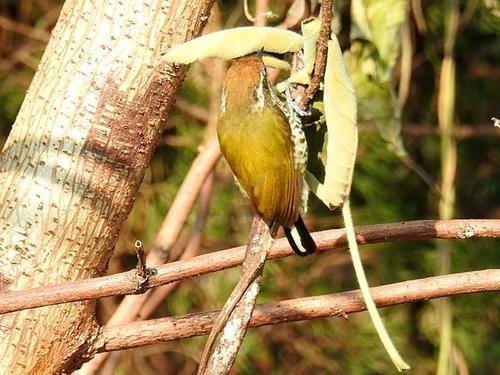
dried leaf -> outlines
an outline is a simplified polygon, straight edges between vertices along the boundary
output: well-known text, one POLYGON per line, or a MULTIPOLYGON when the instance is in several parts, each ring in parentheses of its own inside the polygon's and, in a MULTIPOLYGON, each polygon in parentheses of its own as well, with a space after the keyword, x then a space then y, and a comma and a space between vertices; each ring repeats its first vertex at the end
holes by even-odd
POLYGON ((311 75, 313 71, 316 59, 317 43, 321 26, 321 21, 316 18, 310 18, 302 22, 302 32, 304 43, 304 68, 289 77, 288 82, 292 83, 309 84, 311 75))
POLYGON ((348 74, 347 70, 338 41, 334 35, 328 45, 328 53, 324 81, 324 96, 323 100, 327 129, 322 150, 318 156, 322 160, 325 171, 323 182, 319 182, 317 178, 309 172, 306 177, 310 188, 330 209, 338 208, 349 195, 356 156, 357 144, 357 114, 356 97, 351 80, 348 74))
POLYGON ((291 67, 289 63, 285 61, 275 57, 271 55, 264 54, 262 57, 262 60, 265 65, 272 68, 275 68, 283 70, 288 71, 292 68, 291 67))
POLYGON ((285 18, 284 25, 287 29, 293 29, 300 24, 299 23, 310 15, 311 11, 310 6, 310 2, 306 0, 295 0, 292 4, 288 10, 285 18))
POLYGON ((287 30, 269 27, 239 27, 220 31, 204 35, 177 46, 168 51, 162 58, 167 62, 185 64, 189 64, 195 61, 208 57, 215 57, 225 59, 230 59, 239 57, 256 52, 262 49, 267 52, 277 53, 296 52, 302 48, 303 44, 303 39, 301 35, 287 30))

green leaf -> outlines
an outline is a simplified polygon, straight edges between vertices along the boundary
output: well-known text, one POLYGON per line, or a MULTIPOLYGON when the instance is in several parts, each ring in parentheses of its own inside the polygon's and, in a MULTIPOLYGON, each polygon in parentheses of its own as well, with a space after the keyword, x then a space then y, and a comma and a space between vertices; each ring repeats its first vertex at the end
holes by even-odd
POLYGON ((390 149, 399 156, 406 155, 400 132, 401 128, 400 114, 401 110, 395 98, 392 82, 393 69, 400 52, 400 29, 407 16, 407 0, 389 0, 385 1, 369 0, 353 0, 351 8, 352 21, 351 36, 352 42, 350 50, 345 55, 350 74, 358 96, 359 116, 361 120, 374 124, 381 135, 388 143, 390 149))
POLYGON ((359 110, 359 115, 360 119, 374 125, 380 134, 388 144, 389 148, 398 155, 406 155, 400 132, 401 128, 400 115, 400 109, 395 99, 394 91, 390 82, 379 79, 377 60, 375 56, 376 52, 370 44, 359 41, 355 41, 351 46, 351 50, 345 53, 345 57, 349 70, 352 81, 356 90, 359 110))
POLYGON ((360 39, 371 43, 376 49, 381 64, 385 65, 386 68, 384 80, 388 80, 392 74, 392 70, 399 54, 400 44, 400 28, 406 18, 407 10, 407 0, 353 0, 351 8, 352 21, 351 36, 352 40, 360 39))

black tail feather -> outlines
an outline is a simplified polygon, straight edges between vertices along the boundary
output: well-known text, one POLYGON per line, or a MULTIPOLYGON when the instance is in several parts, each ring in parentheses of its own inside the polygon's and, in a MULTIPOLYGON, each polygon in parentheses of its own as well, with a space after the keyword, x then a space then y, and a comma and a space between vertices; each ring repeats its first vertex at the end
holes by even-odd
POLYGON ((316 252, 317 246, 310 234, 303 221, 300 215, 292 228, 284 228, 285 234, 293 250, 297 255, 302 256, 306 256, 316 252))

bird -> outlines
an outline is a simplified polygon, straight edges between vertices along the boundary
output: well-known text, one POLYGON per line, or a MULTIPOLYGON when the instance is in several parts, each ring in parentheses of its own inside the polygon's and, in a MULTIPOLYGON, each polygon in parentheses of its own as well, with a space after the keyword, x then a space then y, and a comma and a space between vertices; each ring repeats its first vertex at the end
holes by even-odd
POLYGON ((292 249, 301 257, 314 253, 317 247, 305 225, 301 216, 302 197, 305 184, 304 177, 305 164, 307 157, 307 144, 301 126, 292 126, 283 103, 278 98, 268 80, 266 70, 261 56, 253 54, 241 57, 234 61, 227 71, 221 97, 221 102, 217 124, 217 133, 221 151, 244 195, 249 198, 258 214, 271 225, 282 226, 292 249))

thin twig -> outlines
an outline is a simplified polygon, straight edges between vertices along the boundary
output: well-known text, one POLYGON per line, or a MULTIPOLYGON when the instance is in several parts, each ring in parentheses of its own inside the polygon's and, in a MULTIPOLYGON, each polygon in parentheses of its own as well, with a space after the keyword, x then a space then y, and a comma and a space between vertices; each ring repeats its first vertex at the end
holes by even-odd
POLYGON ((268 6, 268 0, 256 0, 255 3, 255 13, 254 26, 264 26, 267 24, 268 6))
MULTIPOLYGON (((91 350, 102 352, 127 349, 207 334, 211 329, 219 312, 213 311, 137 322, 117 327, 105 327, 91 350)), ((438 276, 390 284, 371 288, 370 292, 379 308, 449 296, 500 290, 500 269, 491 269, 438 276)), ((360 290, 281 301, 277 303, 269 303, 257 306, 249 325, 253 327, 336 316, 345 318, 347 314, 365 311, 366 309, 360 290)))
POLYGON ((264 26, 267 22, 267 18, 276 18, 277 15, 267 10, 268 0, 256 0, 255 5, 255 17, 250 13, 248 5, 248 0, 244 0, 243 3, 244 14, 248 21, 252 22, 256 26, 264 26))
POLYGON ((403 108, 407 100, 410 90, 412 74, 412 68, 413 50, 410 20, 409 13, 409 7, 407 3, 406 18, 401 27, 400 33, 401 35, 401 47, 400 70, 398 94, 398 103, 401 108, 403 108))
POLYGON ((148 275, 148 273, 145 260, 145 253, 142 241, 138 240, 135 243, 135 245, 136 253, 138 261, 136 268, 138 277, 141 277, 142 279, 146 279, 148 275))
POLYGON ((152 253, 148 254, 147 265, 154 265, 163 263, 168 252, 175 243, 184 225, 186 219, 198 196, 204 181, 215 166, 220 157, 220 152, 217 139, 214 137, 206 145, 194 161, 188 173, 176 195, 176 197, 170 208, 168 213, 160 227, 160 229, 155 240, 152 253))
POLYGON ((186 101, 181 99, 177 99, 175 106, 178 110, 185 113, 191 117, 204 123, 208 123, 210 118, 210 111, 200 106, 186 101))
POLYGON ((244 14, 248 21, 254 23, 255 21, 255 17, 250 13, 248 5, 248 0, 243 0, 243 2, 244 14))
MULTIPOLYGON (((445 28, 443 48, 444 55, 439 78, 438 99, 438 120, 441 131, 441 186, 442 198, 438 204, 439 219, 452 219, 455 211, 455 184, 457 165, 457 145, 452 133, 454 125, 456 86, 456 63, 454 57, 454 51, 460 23, 459 1, 455 0, 448 0, 444 2, 445 18, 445 28)), ((439 351, 436 371, 436 375, 447 375, 454 366, 452 352, 453 344, 453 323, 451 302, 447 299, 441 299, 437 311, 439 326, 439 351)), ((437 262, 438 273, 443 275, 449 273, 451 269, 452 251, 450 243, 440 243, 437 262)))
MULTIPOLYGON (((118 295, 131 294, 138 291, 134 277, 136 271, 132 270, 114 275, 47 286, 21 291, 9 291, 1 294, 0 303, 0 314, 32 308, 70 302, 74 302, 118 295)), ((388 224, 380 224, 356 227, 356 238, 359 245, 387 242, 434 239, 452 239, 495 238, 500 237, 500 219, 470 219, 466 220, 428 220, 401 222, 388 224)), ((155 268, 155 274, 150 276, 148 286, 150 288, 193 277, 238 266, 243 262, 245 246, 234 248, 220 251, 195 257, 189 260, 168 263, 155 268)), ((335 249, 345 248, 347 244, 344 229, 334 229, 314 233, 313 237, 318 246, 318 252, 335 249)), ((276 259, 294 254, 290 248, 286 239, 277 239, 267 259, 276 259)))
POLYGON ((411 0, 411 4, 412 10, 418 30, 420 34, 425 34, 427 29, 427 26, 425 18, 422 7, 421 0, 411 0))
POLYGON ((311 16, 311 7, 310 0, 295 0, 290 6, 287 11, 286 17, 278 26, 279 28, 294 29, 300 26, 301 22, 307 18, 311 16))
POLYGON ((326 61, 328 49, 328 44, 331 34, 331 23, 333 15, 333 9, 332 0, 323 0, 321 4, 321 28, 317 44, 317 54, 313 74, 304 96, 301 100, 300 105, 301 109, 306 109, 309 103, 319 89, 322 81, 326 65, 326 61))
POLYGON ((34 39, 47 43, 50 38, 50 33, 46 31, 41 29, 37 29, 21 23, 15 21, 11 19, 4 16, 0 15, 0 28, 20 34, 28 37, 34 39))
POLYGON ((460 16, 460 22, 459 29, 462 30, 465 28, 475 13, 479 4, 479 0, 470 0, 466 2, 466 4, 465 8, 463 11, 460 16))
MULTIPOLYGON (((483 137, 500 136, 500 131, 489 124, 458 124, 452 128, 452 135, 458 140, 462 140, 472 138, 483 137)), ((412 137, 421 137, 441 135, 441 130, 438 126, 423 124, 404 124, 402 127, 402 133, 407 136, 412 137)), ((361 124, 360 131, 371 131, 375 128, 366 124, 361 124)))
POLYGON ((417 175, 431 190, 435 195, 441 199, 443 199, 439 185, 435 182, 430 174, 421 166, 407 153, 403 154, 399 154, 397 155, 400 160, 402 164, 412 171, 417 174, 417 175))

